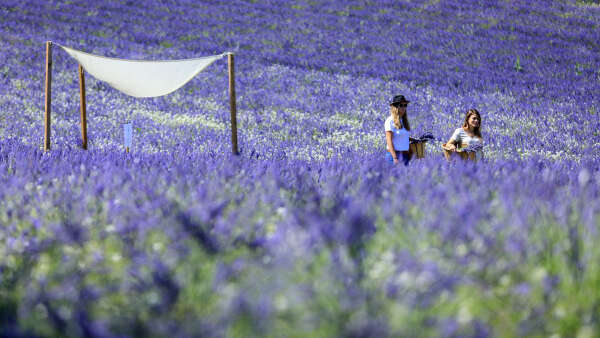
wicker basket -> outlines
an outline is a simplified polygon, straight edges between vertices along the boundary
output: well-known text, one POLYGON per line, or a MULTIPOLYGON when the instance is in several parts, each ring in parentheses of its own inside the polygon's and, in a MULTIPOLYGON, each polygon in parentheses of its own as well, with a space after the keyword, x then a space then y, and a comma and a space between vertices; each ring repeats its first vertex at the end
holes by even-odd
POLYGON ((444 156, 445 156, 447 160, 451 160, 454 157, 458 157, 462 159, 463 160, 469 160, 476 161, 477 159, 476 152, 461 150, 462 149, 455 150, 451 150, 446 147, 446 144, 443 144, 442 147, 444 151, 444 156))
POLYGON ((425 143, 427 143, 423 141, 420 141, 416 142, 410 143, 410 151, 415 155, 417 159, 424 158, 425 156, 425 143))

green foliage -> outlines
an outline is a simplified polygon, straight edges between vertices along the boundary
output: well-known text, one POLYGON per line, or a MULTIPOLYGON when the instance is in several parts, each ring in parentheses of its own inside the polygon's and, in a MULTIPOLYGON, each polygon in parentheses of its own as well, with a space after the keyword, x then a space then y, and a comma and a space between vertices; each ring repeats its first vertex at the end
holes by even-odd
POLYGON ((577 0, 576 3, 578 5, 583 6, 587 6, 600 7, 600 1, 598 0, 577 0))
POLYGON ((520 57, 521 56, 517 55, 514 66, 515 71, 520 72, 523 70, 522 65, 521 67, 520 57))
POLYGON ((169 48, 173 47, 173 43, 166 41, 162 41, 160 44, 161 46, 165 48, 169 48))

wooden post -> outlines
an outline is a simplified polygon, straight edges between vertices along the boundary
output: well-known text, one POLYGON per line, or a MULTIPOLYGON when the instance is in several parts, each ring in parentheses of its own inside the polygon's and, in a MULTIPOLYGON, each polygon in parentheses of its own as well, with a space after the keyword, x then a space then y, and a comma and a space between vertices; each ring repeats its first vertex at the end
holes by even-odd
POLYGON ((236 106, 235 84, 234 63, 234 53, 228 53, 228 60, 229 82, 230 105, 231 121, 231 133, 232 151, 234 155, 238 155, 237 132, 236 106))
POLYGON ((52 55, 52 42, 47 40, 46 45, 46 67, 45 90, 45 106, 44 129, 44 151, 50 150, 51 126, 51 89, 52 55))
POLYGON ((81 126, 82 144, 82 148, 87 151, 87 130, 86 107, 85 83, 84 72, 83 67, 79 64, 79 72, 80 94, 80 114, 81 126))

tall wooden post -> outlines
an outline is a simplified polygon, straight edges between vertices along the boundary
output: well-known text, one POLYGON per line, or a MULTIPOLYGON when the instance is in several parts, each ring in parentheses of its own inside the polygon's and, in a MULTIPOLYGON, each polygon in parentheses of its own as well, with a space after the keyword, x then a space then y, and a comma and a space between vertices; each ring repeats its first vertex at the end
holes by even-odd
POLYGON ((45 107, 44 130, 44 151, 50 150, 51 124, 51 90, 52 56, 52 42, 47 40, 46 45, 46 67, 45 90, 45 107))
POLYGON ((87 150, 87 130, 86 107, 85 83, 84 73, 84 69, 80 64, 79 66, 80 100, 80 116, 81 124, 82 146, 83 149, 87 150))
POLYGON ((228 59, 229 81, 230 107, 231 119, 231 133, 232 151, 234 155, 238 155, 237 132, 236 103, 235 84, 234 61, 234 53, 228 53, 228 59))

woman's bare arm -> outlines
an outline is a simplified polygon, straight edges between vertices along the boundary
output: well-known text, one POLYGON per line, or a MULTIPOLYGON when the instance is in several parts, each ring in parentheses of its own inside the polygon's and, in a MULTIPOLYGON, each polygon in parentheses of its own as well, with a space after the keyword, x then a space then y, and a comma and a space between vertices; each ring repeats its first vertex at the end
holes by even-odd
POLYGON ((393 135, 391 131, 386 131, 386 139, 387 147, 394 160, 394 164, 398 162, 398 160, 395 149, 394 148, 392 140, 393 135))
POLYGON ((456 150, 456 141, 453 139, 451 139, 446 142, 445 147, 446 149, 452 151, 452 150, 456 150))

